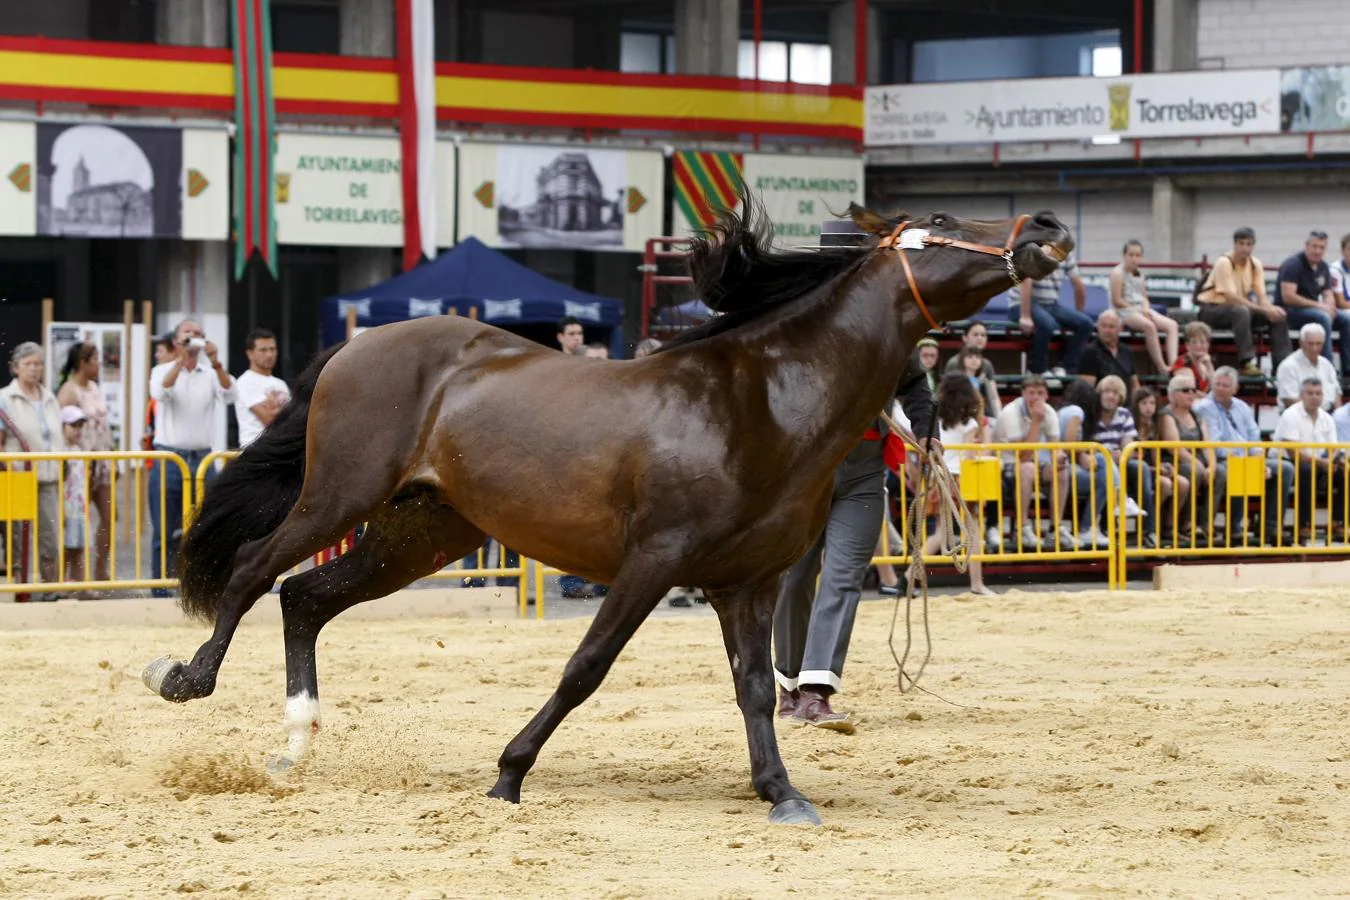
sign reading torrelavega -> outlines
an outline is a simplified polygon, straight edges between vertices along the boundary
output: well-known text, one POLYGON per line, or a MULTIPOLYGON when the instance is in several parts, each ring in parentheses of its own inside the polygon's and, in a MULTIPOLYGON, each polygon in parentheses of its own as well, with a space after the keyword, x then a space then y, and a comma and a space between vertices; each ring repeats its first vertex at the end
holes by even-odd
POLYGON ((400 143, 394 138, 304 135, 284 133, 277 136, 276 173, 276 214, 279 243, 297 244, 372 246, 402 246, 403 237, 400 143))
POLYGON ((1110 134, 1128 138, 1180 137, 1272 133, 1280 131, 1280 71, 1273 69, 1172 73, 1104 78, 1086 77, 882 86, 865 89, 865 144, 875 146, 1026 141, 1083 140, 1110 134))

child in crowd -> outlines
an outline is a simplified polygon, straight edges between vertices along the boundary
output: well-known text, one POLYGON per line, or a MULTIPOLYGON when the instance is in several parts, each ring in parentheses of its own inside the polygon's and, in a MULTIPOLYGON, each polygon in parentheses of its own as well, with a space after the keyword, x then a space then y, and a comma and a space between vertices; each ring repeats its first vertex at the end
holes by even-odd
MULTIPOLYGON (((82 581, 87 579, 84 550, 88 515, 88 500, 87 461, 82 459, 71 459, 64 463, 62 491, 63 527, 63 543, 65 554, 65 580, 70 581, 82 581)), ((78 449, 87 416, 80 407, 69 405, 61 408, 60 412, 65 446, 78 449)))

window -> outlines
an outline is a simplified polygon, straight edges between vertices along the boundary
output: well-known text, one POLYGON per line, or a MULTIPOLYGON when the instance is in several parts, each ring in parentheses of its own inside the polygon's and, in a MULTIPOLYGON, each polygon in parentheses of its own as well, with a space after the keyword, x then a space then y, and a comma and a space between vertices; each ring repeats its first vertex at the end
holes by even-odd
POLYGON ((1123 67, 1122 52, 1119 45, 1104 45, 1092 47, 1090 58, 1090 75, 1097 77, 1117 77, 1122 75, 1123 67))
POLYGON ((796 83, 806 84, 829 85, 832 80, 831 47, 827 44, 805 44, 795 43, 790 46, 789 63, 791 80, 796 83))
MULTIPOLYGON (((760 80, 778 82, 790 81, 805 84, 831 84, 831 55, 829 44, 790 43, 779 41, 762 41, 760 45, 759 70, 760 80)), ((754 77, 754 42, 750 40, 741 40, 738 46, 738 77, 749 79, 754 77)))
POLYGON ((632 73, 658 73, 662 72, 661 61, 661 36, 653 34, 624 32, 621 36, 620 71, 632 73))

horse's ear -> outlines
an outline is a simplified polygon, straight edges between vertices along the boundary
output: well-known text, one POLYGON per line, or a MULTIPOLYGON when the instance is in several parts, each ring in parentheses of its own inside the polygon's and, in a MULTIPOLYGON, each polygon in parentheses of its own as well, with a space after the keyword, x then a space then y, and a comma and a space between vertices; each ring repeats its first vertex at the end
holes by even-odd
POLYGON ((894 229, 895 225, 882 216, 855 203, 849 203, 848 214, 857 226, 863 230, 874 234, 883 235, 891 233, 894 229))

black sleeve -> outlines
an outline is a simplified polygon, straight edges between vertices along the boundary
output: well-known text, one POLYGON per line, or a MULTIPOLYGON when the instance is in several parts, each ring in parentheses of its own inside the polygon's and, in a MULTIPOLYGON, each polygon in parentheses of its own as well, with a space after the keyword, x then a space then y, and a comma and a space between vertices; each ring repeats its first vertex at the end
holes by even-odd
POLYGON ((933 396, 926 374, 918 360, 917 354, 912 354, 901 377, 896 393, 906 417, 910 420, 912 431, 917 438, 928 437, 929 424, 934 412, 933 396))

